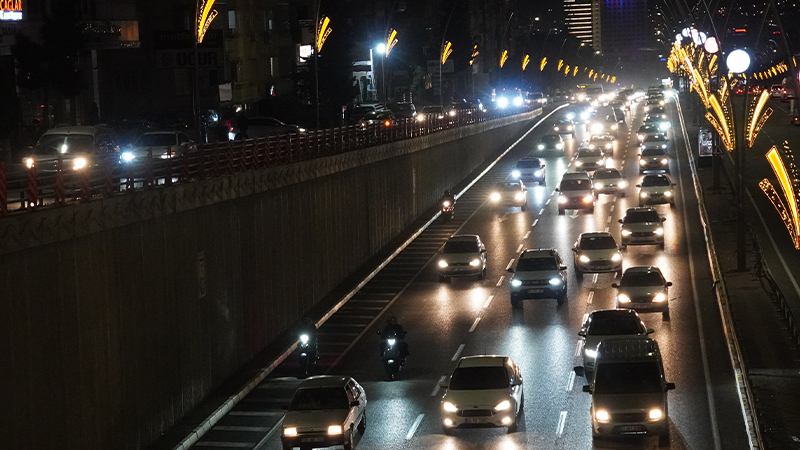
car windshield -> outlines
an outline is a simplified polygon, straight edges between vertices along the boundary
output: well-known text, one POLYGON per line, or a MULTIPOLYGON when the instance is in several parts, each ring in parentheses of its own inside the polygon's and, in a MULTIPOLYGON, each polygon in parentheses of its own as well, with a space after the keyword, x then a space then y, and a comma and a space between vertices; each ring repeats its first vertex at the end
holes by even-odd
POLYGON ((555 135, 546 135, 541 138, 541 140, 544 142, 557 142, 559 141, 559 137, 555 135))
POLYGON ((649 211, 629 211, 626 215, 624 219, 624 223, 631 223, 654 222, 660 222, 660 217, 656 211, 653 210, 649 211))
POLYGON ((540 164, 538 160, 521 160, 517 162, 516 167, 519 168, 536 168, 540 167, 540 164))
POLYGON ((349 406, 348 398, 343 388, 339 387, 327 387, 323 388, 314 388, 298 389, 291 403, 290 410, 295 411, 334 410, 347 410, 349 406))
POLYGON ((584 236, 580 242, 580 248, 584 250, 614 249, 617 248, 614 238, 611 236, 584 236))
POLYGON ((672 185, 668 177, 662 176, 645 176, 641 184, 642 187, 669 186, 672 185))
POLYGON ((363 116, 364 120, 372 120, 380 118, 380 112, 376 111, 370 111, 363 116))
POLYGON ((563 125, 572 125, 572 121, 570 120, 560 120, 556 123, 558 124, 563 125))
POLYGON ((369 112, 374 111, 374 108, 370 107, 354 107, 351 112, 352 115, 357 116, 365 114, 369 112))
POLYGON ((508 183, 509 184, 505 184, 498 186, 499 190, 506 191, 518 191, 520 190, 520 186, 516 184, 508 183))
POLYGON ((592 188, 590 180, 562 180, 560 187, 561 191, 580 190, 588 190, 592 188))
POLYGON ((477 241, 449 241, 444 245, 443 253, 475 253, 479 251, 477 241))
POLYGON ((558 270, 558 264, 555 258, 549 257, 545 258, 524 258, 519 260, 516 269, 517 272, 535 271, 541 271, 558 270))
POLYGON ((648 136, 644 141, 645 143, 652 142, 664 142, 669 141, 667 137, 663 135, 651 135, 653 136, 648 136))
POLYGON ((431 113, 429 114, 437 113, 441 113, 442 111, 442 107, 430 107, 426 106, 425 108, 424 106, 422 112, 425 113, 431 113))
POLYGON ((643 149, 642 152, 642 156, 661 156, 665 155, 665 153, 664 149, 656 148, 650 148, 648 149, 643 149))
POLYGON ((628 362, 624 363, 614 363, 598 364, 594 381, 594 394, 637 394, 663 392, 659 367, 656 362, 628 362))
POLYGON ((450 382, 449 389, 454 390, 476 390, 499 389, 505 389, 509 387, 509 377, 504 366, 494 366, 492 367, 465 367, 456 369, 454 372, 450 382))
POLYGON ((607 136, 593 136, 592 138, 591 136, 590 142, 605 141, 609 141, 613 140, 611 137, 607 136))
POLYGON ((619 284, 621 287, 636 286, 659 286, 665 284, 662 275, 658 272, 654 271, 648 272, 634 272, 626 271, 621 279, 619 284))
POLYGON ((602 156, 602 152, 600 150, 594 149, 581 149, 583 150, 579 150, 577 157, 580 158, 587 158, 585 157, 594 158, 598 158, 602 156))
POLYGON ((176 139, 176 135, 163 133, 161 134, 146 134, 139 137, 136 141, 134 145, 136 147, 165 146, 176 145, 177 141, 176 139))
POLYGON ((657 131, 657 127, 653 125, 644 125, 640 127, 638 131, 641 132, 657 131))
POLYGON ((51 155, 86 152, 91 152, 93 147, 93 137, 90 135, 77 135, 54 134, 50 135, 42 136, 36 146, 35 151, 36 155, 51 155))
POLYGON ((396 110, 401 111, 410 111, 414 110, 414 108, 412 104, 397 104, 395 108, 396 110))
POLYGON ((623 335, 637 334, 643 332, 641 323, 631 316, 624 317, 596 317, 592 318, 587 334, 598 336, 623 335))
POLYGON ((610 169, 608 170, 599 170, 595 172, 595 179, 617 179, 622 177, 618 170, 614 169, 610 169))

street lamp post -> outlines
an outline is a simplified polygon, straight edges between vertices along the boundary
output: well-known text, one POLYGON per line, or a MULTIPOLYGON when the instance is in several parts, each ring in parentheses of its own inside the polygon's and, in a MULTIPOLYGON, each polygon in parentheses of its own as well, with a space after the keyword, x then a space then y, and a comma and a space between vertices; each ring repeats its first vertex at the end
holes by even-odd
POLYGON ((385 44, 381 43, 375 49, 381 56, 381 92, 379 96, 383 99, 383 104, 385 108, 386 102, 386 94, 385 71, 386 54, 387 50, 385 44))
MULTIPOLYGON (((745 221, 743 207, 743 187, 744 183, 743 168, 745 161, 744 149, 745 131, 745 126, 747 119, 747 88, 745 86, 741 120, 736 131, 736 176, 737 184, 736 188, 737 196, 737 271, 744 271, 747 269, 746 250, 746 242, 745 238, 746 232, 745 221)), ((748 53, 743 50, 734 50, 727 56, 726 61, 729 71, 734 74, 742 74, 750 67, 750 57, 748 53)))
POLYGON ((443 90, 442 67, 444 64, 444 58, 441 56, 444 50, 445 44, 445 38, 449 25, 451 19, 458 1, 454 1, 454 2, 443 32, 442 37, 440 48, 439 65, 439 80, 440 100, 439 104, 443 107, 443 90))

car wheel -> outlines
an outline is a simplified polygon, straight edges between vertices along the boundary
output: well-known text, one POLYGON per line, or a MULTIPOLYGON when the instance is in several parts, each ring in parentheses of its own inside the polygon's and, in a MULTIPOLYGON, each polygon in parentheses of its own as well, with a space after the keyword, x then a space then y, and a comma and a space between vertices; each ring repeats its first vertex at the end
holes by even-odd
POLYGON ((444 426, 441 428, 443 429, 443 433, 448 436, 452 436, 453 432, 452 429, 444 426))
POLYGON ((439 282, 442 283, 446 283, 450 282, 450 278, 442 275, 440 275, 439 278, 439 282))
POLYGON ((659 447, 668 447, 670 444, 670 432, 668 428, 666 431, 660 434, 659 435, 659 447))
POLYGON ((366 429, 367 423, 367 416, 365 411, 362 417, 362 419, 357 428, 360 434, 363 435, 366 429))
POLYGON ((354 435, 353 428, 351 427, 348 431, 345 439, 343 445, 343 449, 346 450, 352 450, 354 446, 354 435))
POLYGON ((564 215, 565 213, 565 209, 561 208, 558 209, 558 214, 560 215, 564 215))
POLYGON ((670 321, 670 314, 669 310, 667 310, 662 312, 662 321, 670 321))

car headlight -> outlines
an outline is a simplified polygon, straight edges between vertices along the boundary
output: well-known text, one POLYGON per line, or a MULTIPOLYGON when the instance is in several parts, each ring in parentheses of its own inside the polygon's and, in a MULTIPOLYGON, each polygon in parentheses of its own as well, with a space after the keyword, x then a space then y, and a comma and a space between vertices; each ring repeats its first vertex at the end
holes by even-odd
POLYGON ((580 114, 580 118, 584 120, 588 119, 589 115, 587 112, 584 112, 580 114))
POLYGON ((606 149, 610 149, 612 148, 612 144, 611 143, 607 143, 605 146, 606 149))
POLYGON ((663 414, 662 410, 658 408, 655 408, 650 410, 648 416, 650 420, 658 420, 662 418, 663 414))
POLYGON ((448 267, 449 264, 448 263, 446 260, 441 260, 438 262, 438 266, 441 268, 445 268, 448 267))
POLYGON ((501 411, 509 409, 511 407, 511 403, 509 400, 505 400, 496 405, 494 409, 497 411, 501 411))
POLYGON ((126 151, 121 154, 121 159, 125 162, 131 162, 135 157, 135 156, 132 152, 126 151))
POLYGON ((627 187, 627 182, 625 180, 621 180, 618 184, 619 189, 620 188, 624 188, 627 187))
POLYGON ((417 121, 421 122, 425 120, 425 116, 423 115, 418 115, 416 119, 417 119, 417 121))
POLYGON ((553 277, 549 280, 549 284, 553 286, 558 286, 562 284, 563 282, 563 280, 559 277, 553 277))
POLYGON ((513 170, 511 174, 512 177, 515 178, 519 178, 521 176, 521 172, 518 170, 513 170))
POLYGON ((639 162, 640 165, 646 165, 647 163, 647 161, 643 159, 640 159, 639 162))
POLYGON ((330 425, 327 430, 327 434, 330 435, 341 435, 342 433, 342 426, 340 425, 330 425))
POLYGON ((490 200, 494 202, 495 202, 499 201, 501 197, 499 193, 498 192, 494 192, 490 194, 490 200))
POLYGON ((573 113, 569 113, 565 115, 565 117, 567 120, 571 120, 574 119, 574 115, 573 113))
POLYGON ((537 177, 541 177, 542 175, 542 171, 540 170, 536 170, 534 173, 535 176, 537 177))
POLYGON ((644 109, 645 112, 649 111, 650 107, 649 106, 645 106, 644 109))
POLYGON ((600 190, 603 189, 604 185, 601 183, 599 182, 594 184, 594 189, 600 190))
POLYGON ((304 334, 300 335, 300 342, 305 345, 306 344, 309 342, 309 335, 307 334, 304 334))
POLYGON ((670 128, 670 124, 666 122, 662 122, 664 123, 659 124, 659 129, 663 131, 667 130, 670 128))
POLYGON ((616 253, 611 257, 612 261, 617 262, 621 260, 622 259, 622 255, 620 253, 616 253))
POLYGON ((645 198, 648 197, 648 193, 643 191, 639 193, 641 198, 645 198))
POLYGON ((595 147, 595 145, 593 144, 589 144, 588 148, 590 149, 594 149, 595 147))
POLYGON ((520 201, 524 200, 525 198, 525 194, 520 192, 515 195, 515 200, 520 201))
POLYGON ((448 115, 452 117, 456 115, 456 111, 455 110, 451 110, 447 113, 450 114, 448 115))
POLYGON ((622 229, 621 231, 621 235, 626 237, 631 235, 632 233, 633 232, 627 229, 622 229))
POLYGON ((597 351, 595 350, 589 349, 585 349, 584 352, 585 356, 592 359, 596 358, 597 354, 597 351))
POLYGON ((666 301, 666 297, 664 293, 659 293, 654 296, 653 301, 654 302, 658 303, 666 301))
POLYGON ((508 99, 505 97, 501 97, 497 99, 497 106, 502 109, 508 106, 508 99))
POLYGON ((87 159, 82 157, 78 157, 73 160, 73 170, 78 170, 82 169, 86 167, 88 163, 87 159))
POLYGON ((34 158, 26 158, 24 161, 26 167, 29 169, 33 168, 35 166, 35 162, 34 158))
POLYGON ((568 132, 569 131, 572 131, 573 129, 573 125, 572 127, 571 125, 567 127, 568 132))
POLYGON ((593 124, 591 127, 591 131, 597 134, 603 131, 603 125, 599 124, 593 124))
POLYGON ((512 279, 510 283, 512 287, 519 287, 522 285, 522 281, 518 279, 512 279))
POLYGON ((663 101, 662 99, 660 102, 659 100, 659 105, 663 106, 665 103, 664 99, 663 101))
POLYGON ((605 160, 601 159, 599 160, 598 160, 596 164, 599 165, 604 165, 604 161, 605 160))
POLYGON ((588 195, 584 197, 583 200, 584 203, 590 203, 594 200, 593 196, 589 195, 588 195))
POLYGON ((658 229, 654 230, 654 234, 660 236, 664 234, 664 232, 663 228, 656 228, 658 229))
POLYGON ((476 267, 480 265, 480 260, 476 258, 469 263, 471 267, 476 267))
POLYGON ((579 259, 579 261, 583 263, 587 263, 591 261, 589 257, 585 255, 580 255, 578 259, 579 259))
POLYGON ((544 144, 541 144, 541 143, 537 145, 537 149, 540 149, 541 150, 545 148, 544 144))
POLYGON ((610 414, 605 410, 598 410, 596 411, 595 412, 595 418, 598 422, 605 423, 609 422, 610 420, 610 414))
POLYGON ((515 97, 513 100, 513 104, 516 106, 520 106, 523 104, 523 100, 522 97, 515 97))
POLYGON ((455 405, 450 402, 443 402, 442 407, 445 411, 450 412, 456 412, 459 410, 458 409, 455 405))
POLYGON ((563 148, 563 144, 561 143, 557 143, 555 147, 558 149, 562 149, 563 148))
POLYGON ((612 124, 611 127, 612 130, 616 130, 618 129, 618 125, 616 124, 612 124))
POLYGON ((554 131, 559 131, 559 127, 557 126, 555 126, 554 129, 554 131))
POLYGON ((620 293, 619 295, 618 293, 617 299, 619 303, 628 303, 631 301, 629 297, 625 294, 620 293))
POLYGON ((581 167, 583 164, 583 162, 579 160, 576 160, 575 163, 576 167, 581 167))
POLYGON ((672 197, 673 193, 672 191, 665 191, 664 194, 665 197, 672 197))
POLYGON ((562 195, 561 194, 558 198, 558 202, 562 204, 567 203, 568 200, 566 196, 562 195))
POLYGON ((285 427, 283 431, 284 436, 297 436, 297 428, 295 427, 285 427))
POLYGON ((644 139, 644 135, 642 134, 637 134, 637 136, 640 141, 644 139))
POLYGON ((662 165, 664 165, 668 164, 668 159, 665 158, 660 161, 662 165))

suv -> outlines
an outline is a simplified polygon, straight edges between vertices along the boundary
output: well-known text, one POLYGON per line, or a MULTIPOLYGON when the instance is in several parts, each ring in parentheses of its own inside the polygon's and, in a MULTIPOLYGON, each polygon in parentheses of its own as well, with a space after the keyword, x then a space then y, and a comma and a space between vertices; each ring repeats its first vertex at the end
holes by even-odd
POLYGON ((289 450, 295 447, 307 448, 340 445, 352 450, 355 432, 364 433, 366 426, 366 411, 367 401, 364 388, 351 377, 324 375, 309 378, 302 382, 295 393, 287 412, 283 419, 281 440, 283 449, 289 450))
POLYGON ((397 119, 413 119, 416 117, 417 113, 414 103, 398 103, 391 109, 397 119))
POLYGON ((670 321, 669 296, 668 288, 673 284, 665 280, 659 268, 655 266, 634 266, 625 270, 618 284, 613 282, 612 287, 617 288, 616 307, 632 309, 641 312, 661 312, 663 321, 670 321))
POLYGON ((484 279, 486 274, 486 266, 487 262, 485 246, 478 235, 457 235, 449 238, 440 252, 440 256, 437 264, 439 268, 439 282, 449 282, 451 277, 457 277, 476 276, 480 280, 484 279))
POLYGON ((615 272, 622 275, 622 255, 613 236, 608 232, 594 231, 596 232, 585 232, 580 234, 572 250, 574 254, 574 267, 576 278, 581 279, 584 273, 610 273, 615 272))
POLYGON ((649 174, 644 176, 641 184, 636 185, 639 189, 639 206, 644 206, 652 204, 668 204, 673 208, 675 205, 675 193, 673 188, 675 185, 667 175, 663 174, 649 174))
POLYGON ((565 214, 565 209, 587 209, 589 213, 594 213, 595 196, 593 190, 592 182, 586 172, 567 172, 563 176, 560 184, 556 191, 560 193, 558 200, 558 211, 559 215, 565 214))
POLYGON ((519 180, 528 179, 538 182, 540 186, 546 185, 546 177, 545 164, 535 157, 524 157, 517 162, 511 174, 512 178, 519 179, 519 180))
POLYGON ((449 381, 439 385, 446 390, 441 402, 442 427, 445 434, 449 434, 453 428, 473 426, 480 427, 492 426, 497 427, 508 427, 509 431, 517 430, 518 418, 523 411, 524 400, 523 381, 520 368, 508 356, 490 355, 480 355, 461 358, 449 381))
POLYGON ((28 168, 36 167, 39 171, 52 172, 57 170, 57 160, 61 157, 65 169, 80 170, 97 165, 100 160, 108 158, 116 163, 119 163, 120 151, 113 129, 105 126, 64 126, 54 128, 45 132, 39 139, 29 156, 23 159, 25 164, 28 168))
POLYGON ((664 230, 662 224, 666 219, 659 216, 656 210, 652 207, 639 207, 637 208, 630 208, 627 210, 624 218, 617 221, 621 224, 620 237, 621 235, 621 243, 620 247, 623 251, 629 245, 659 245, 663 250, 664 246, 664 230))
POLYGON ((556 249, 527 249, 521 253, 514 268, 509 268, 508 272, 514 274, 510 279, 510 301, 513 308, 520 307, 523 299, 555 298, 559 304, 563 303, 567 295, 566 267, 556 249))
MULTIPOLYGON (((658 435, 660 447, 670 445, 667 391, 675 389, 675 384, 666 382, 661 354, 657 342, 650 338, 642 339, 614 338, 602 340, 598 346, 595 367, 592 376, 588 377, 589 385, 583 386, 583 391, 592 394, 592 398, 590 410, 593 438, 624 435, 658 435)), ((576 375, 586 376, 583 366, 574 368, 576 375)))
POLYGON ((587 375, 593 371, 597 354, 597 347, 600 342, 606 339, 621 337, 630 338, 645 338, 650 334, 654 333, 653 329, 647 329, 635 311, 628 309, 608 309, 604 310, 598 310, 590 313, 578 333, 582 341, 582 357, 584 370, 587 375))

